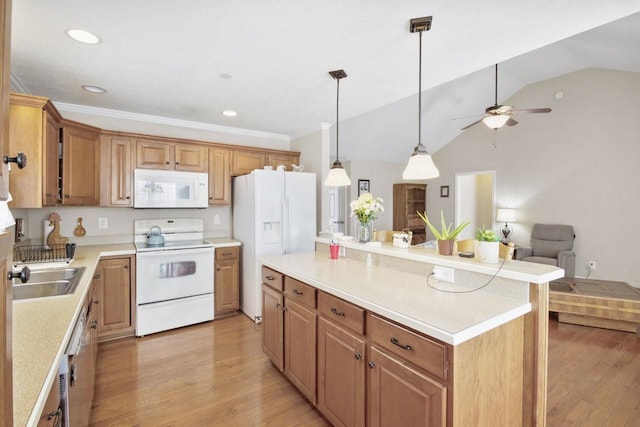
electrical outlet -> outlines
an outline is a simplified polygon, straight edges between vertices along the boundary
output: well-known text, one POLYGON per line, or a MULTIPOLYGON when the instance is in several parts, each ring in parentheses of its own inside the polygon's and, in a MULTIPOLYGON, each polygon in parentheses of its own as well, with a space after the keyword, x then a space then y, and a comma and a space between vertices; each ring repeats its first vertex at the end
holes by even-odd
POLYGON ((98 228, 101 229, 107 229, 108 227, 108 221, 107 217, 99 217, 98 220, 98 228))
POLYGON ((438 280, 454 283, 454 269, 452 268, 440 266, 435 265, 433 270, 434 278, 438 280))
POLYGON ((596 270, 597 266, 596 261, 589 261, 587 266, 589 270, 596 270))

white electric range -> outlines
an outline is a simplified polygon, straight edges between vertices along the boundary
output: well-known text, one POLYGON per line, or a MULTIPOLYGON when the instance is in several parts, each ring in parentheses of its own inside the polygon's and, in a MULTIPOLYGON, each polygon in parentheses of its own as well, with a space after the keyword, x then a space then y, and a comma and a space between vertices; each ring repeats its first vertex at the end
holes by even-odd
POLYGON ((136 294, 137 298, 136 335, 140 336, 211 320, 214 318, 214 246, 203 239, 203 223, 202 219, 184 218, 134 220, 134 243, 136 247, 136 294), (158 226, 165 243, 161 245, 149 245, 147 241, 151 228, 158 226))

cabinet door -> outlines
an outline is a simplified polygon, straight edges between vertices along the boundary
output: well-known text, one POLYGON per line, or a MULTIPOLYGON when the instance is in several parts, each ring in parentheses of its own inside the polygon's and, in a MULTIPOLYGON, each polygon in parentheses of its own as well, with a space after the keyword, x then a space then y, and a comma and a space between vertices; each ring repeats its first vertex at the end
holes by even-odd
POLYGON ((97 294, 97 305, 98 337, 100 341, 121 336, 133 335, 134 329, 132 302, 132 274, 131 270, 132 260, 129 256, 124 258, 104 259, 100 261, 94 277, 94 284, 97 294))
POLYGON ((365 342, 363 337, 320 317, 318 323, 318 408, 333 425, 350 427, 355 426, 364 426, 365 420, 365 342))
POLYGON ((255 169, 262 169, 266 163, 265 154, 260 152, 238 151, 234 151, 232 155, 232 175, 235 176, 248 174, 255 169))
POLYGON ((183 171, 204 172, 208 172, 208 149, 205 145, 189 144, 175 144, 174 148, 175 152, 175 170, 183 171))
POLYGON ((209 205, 231 205, 231 184, 230 161, 231 154, 229 150, 216 148, 209 148, 209 205))
MULTIPOLYGON (((237 312, 239 308, 239 268, 237 255, 235 259, 220 260, 216 260, 216 265, 214 283, 214 303, 215 307, 214 312, 215 317, 237 312)), ((224 249, 216 249, 216 258, 218 251, 224 249)), ((238 248, 229 248, 237 250, 238 248)))
POLYGON ((159 141, 138 139, 136 142, 136 168, 162 169, 167 170, 173 169, 174 157, 173 159, 174 151, 171 143, 159 141))
POLYGON ((59 378, 56 374, 56 376, 50 390, 37 425, 39 427, 58 427, 62 425, 62 412, 60 408, 60 387, 59 378))
POLYGON ((375 427, 395 425, 402 426, 446 426, 446 386, 437 382, 418 370, 413 368, 394 357, 389 356, 372 345, 370 353, 368 399, 369 397, 369 422, 371 427, 375 427))
POLYGON ((279 166, 284 166, 287 171, 292 171, 292 164, 299 165, 299 155, 296 155, 270 153, 268 156, 267 164, 272 166, 274 170, 279 166))
POLYGON ((303 305, 297 303, 289 298, 285 298, 284 341, 285 350, 284 355, 284 373, 291 381, 311 402, 315 404, 316 398, 316 312, 307 308, 303 305))
POLYGON ((133 167, 132 159, 133 155, 133 142, 131 138, 107 137, 100 142, 106 145, 106 150, 101 150, 105 155, 101 163, 101 172, 105 172, 101 190, 105 192, 102 203, 111 206, 133 206, 133 200, 132 195, 133 187, 133 181, 132 179, 133 167))
POLYGON ((5 232, 0 232, 0 283, 3 283, 0 287, 0 389, 0 419, 3 419, 8 425, 12 425, 13 413, 13 382, 12 359, 12 321, 13 317, 12 312, 13 305, 12 298, 12 288, 7 275, 11 270, 11 249, 13 246, 13 231, 7 231, 5 232))
POLYGON ((58 202, 60 195, 60 184, 59 180, 60 172, 59 168, 60 126, 57 120, 45 110, 44 113, 44 141, 42 165, 43 167, 43 181, 42 206, 55 206, 58 202))
POLYGON ((62 193, 61 204, 66 205, 98 205, 99 201, 99 133, 70 125, 63 125, 62 158, 62 193))
POLYGON ((284 347, 283 342, 284 336, 283 295, 269 286, 262 284, 263 308, 262 323, 263 337, 263 341, 262 345, 264 353, 271 359, 272 363, 282 371, 284 368, 284 347))

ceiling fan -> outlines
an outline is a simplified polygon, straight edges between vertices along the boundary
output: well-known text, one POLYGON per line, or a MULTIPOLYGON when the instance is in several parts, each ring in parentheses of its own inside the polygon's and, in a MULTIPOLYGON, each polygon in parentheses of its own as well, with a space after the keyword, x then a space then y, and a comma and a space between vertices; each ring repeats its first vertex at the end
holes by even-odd
POLYGON ((497 102, 498 96, 497 92, 498 86, 498 63, 495 66, 495 98, 494 105, 486 108, 485 113, 482 118, 462 128, 461 130, 467 129, 481 122, 482 122, 490 128, 496 130, 505 125, 508 126, 513 126, 519 123, 510 116, 520 113, 548 113, 552 111, 551 108, 518 109, 514 109, 514 107, 509 105, 498 105, 497 102))

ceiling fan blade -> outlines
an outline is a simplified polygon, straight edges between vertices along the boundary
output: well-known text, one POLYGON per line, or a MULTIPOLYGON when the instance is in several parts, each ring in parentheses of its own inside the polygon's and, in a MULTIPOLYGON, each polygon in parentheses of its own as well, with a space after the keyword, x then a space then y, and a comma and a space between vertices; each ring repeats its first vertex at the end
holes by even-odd
POLYGON ((474 115, 460 117, 452 118, 452 120, 456 120, 467 119, 480 117, 484 117, 484 115, 476 114, 474 115))
POLYGON ((519 113, 548 113, 552 111, 552 109, 550 108, 535 108, 533 109, 516 109, 512 110, 512 112, 519 113))
POLYGON ((513 126, 517 124, 518 124, 518 122, 512 118, 510 117, 505 123, 506 126, 513 126))
POLYGON ((462 128, 461 130, 465 130, 483 121, 482 120, 481 118, 480 120, 478 120, 462 128))

